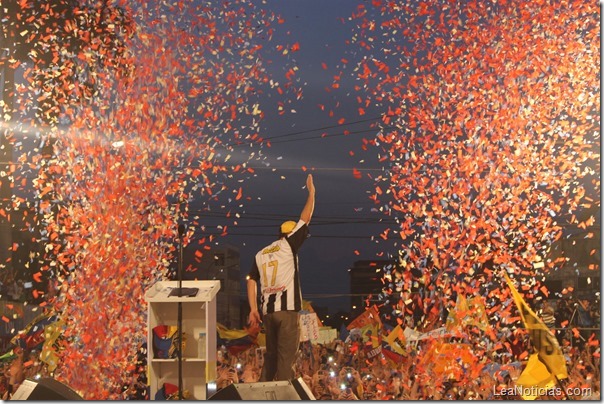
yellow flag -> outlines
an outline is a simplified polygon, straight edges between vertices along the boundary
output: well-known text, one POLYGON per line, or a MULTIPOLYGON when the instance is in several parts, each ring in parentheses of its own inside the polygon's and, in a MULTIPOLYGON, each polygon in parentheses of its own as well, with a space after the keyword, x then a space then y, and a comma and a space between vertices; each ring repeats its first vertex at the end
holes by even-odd
POLYGON ((489 322, 488 318, 486 314, 486 309, 483 298, 482 296, 474 296, 467 301, 468 308, 472 314, 471 319, 468 324, 473 325, 483 331, 487 329, 489 322))
POLYGON ((219 323, 217 323, 217 331, 221 339, 230 340, 236 339, 243 338, 249 335, 247 331, 245 330, 233 329, 229 329, 223 325, 219 323))
POLYGON ((59 361, 58 349, 55 345, 56 340, 59 338, 63 330, 65 324, 61 319, 44 327, 44 336, 45 340, 39 358, 48 365, 48 370, 52 373, 56 368, 59 361))
POLYGON ((380 331, 381 327, 381 323, 369 323, 360 329, 362 337, 363 342, 368 343, 366 342, 371 342, 372 348, 375 348, 381 345, 381 336, 380 331))
POLYGON ((519 312, 530 336, 531 342, 539 359, 550 373, 560 379, 564 379, 568 377, 565 359, 557 340, 540 318, 534 312, 528 305, 516 289, 507 274, 504 272, 506 281, 511 291, 519 312))
POLYGON ((405 348, 403 348, 405 345, 405 339, 402 327, 398 325, 383 339, 385 339, 393 351, 397 353, 402 355, 406 354, 405 348))
POLYGON ((488 325, 488 319, 486 315, 486 309, 481 296, 471 296, 468 300, 462 293, 458 294, 455 306, 450 312, 446 320, 446 329, 450 331, 460 327, 469 326, 475 326, 484 332, 488 325))
POLYGON ((257 336, 257 340, 256 341, 259 347, 266 347, 266 335, 264 332, 260 332, 257 336))
POLYGON ((553 376, 539 359, 538 354, 531 354, 524 370, 516 382, 517 386, 520 387, 519 393, 524 400, 534 400, 544 394, 550 389, 556 386, 556 382, 553 376))
POLYGON ((463 325, 462 321, 464 317, 465 317, 469 310, 467 300, 463 294, 459 293, 457 296, 455 307, 450 311, 448 316, 446 320, 446 329, 449 331, 462 326, 463 325))

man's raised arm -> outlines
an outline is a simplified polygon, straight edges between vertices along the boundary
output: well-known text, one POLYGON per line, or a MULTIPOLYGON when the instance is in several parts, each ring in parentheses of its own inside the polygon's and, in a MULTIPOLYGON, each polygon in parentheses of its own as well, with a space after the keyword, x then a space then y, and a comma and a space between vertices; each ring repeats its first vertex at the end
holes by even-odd
POLYGON ((306 186, 308 191, 307 199, 304 207, 301 213, 300 219, 304 221, 307 224, 309 224, 312 217, 314 211, 315 199, 315 189, 312 174, 308 174, 306 182, 306 186))

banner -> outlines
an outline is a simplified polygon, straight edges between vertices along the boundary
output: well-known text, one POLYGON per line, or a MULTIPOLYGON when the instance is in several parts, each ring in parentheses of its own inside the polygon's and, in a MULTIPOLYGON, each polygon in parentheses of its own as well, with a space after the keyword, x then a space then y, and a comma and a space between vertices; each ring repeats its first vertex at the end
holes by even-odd
POLYGON ((336 329, 335 328, 327 327, 319 327, 319 339, 315 342, 322 344, 328 344, 332 342, 338 338, 338 333, 336 329))
POLYGON ((304 313, 299 315, 300 323, 300 342, 308 341, 315 342, 319 340, 320 336, 319 324, 316 313, 312 312, 313 313, 304 313))
MULTIPOLYGON (((313 307, 312 306, 312 302, 302 299, 302 310, 300 311, 306 311, 312 313, 316 313, 313 307)), ((318 316, 317 315, 317 320, 319 328, 324 326, 322 322, 318 316)))
POLYGON ((412 342, 416 342, 429 339, 434 339, 448 337, 453 335, 446 327, 442 327, 423 333, 419 332, 408 327, 406 327, 403 333, 403 335, 407 345, 412 342))

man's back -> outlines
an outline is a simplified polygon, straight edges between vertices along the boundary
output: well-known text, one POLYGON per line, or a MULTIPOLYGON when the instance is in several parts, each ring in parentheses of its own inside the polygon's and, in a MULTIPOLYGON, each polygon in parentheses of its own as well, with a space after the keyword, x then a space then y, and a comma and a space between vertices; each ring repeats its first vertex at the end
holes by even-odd
POLYGON ((279 228, 279 239, 264 248, 256 254, 252 268, 247 278, 248 301, 250 305, 249 325, 255 327, 264 322, 266 341, 266 351, 260 381, 287 380, 293 378, 295 374, 293 367, 300 338, 299 313, 302 307, 302 296, 300 286, 297 252, 308 236, 308 225, 313 214, 315 201, 315 190, 312 175, 308 174, 306 182, 308 195, 298 221, 285 221, 279 228), (259 283, 261 293, 261 311, 258 307, 257 291, 259 283), (259 313, 263 312, 263 319, 259 313))
POLYGON ((292 310, 297 311, 301 310, 301 294, 298 271, 297 250, 303 243, 308 232, 305 223, 300 221, 290 235, 275 241, 258 252, 255 257, 255 262, 259 275, 261 294, 262 310, 264 314, 285 310, 292 310))

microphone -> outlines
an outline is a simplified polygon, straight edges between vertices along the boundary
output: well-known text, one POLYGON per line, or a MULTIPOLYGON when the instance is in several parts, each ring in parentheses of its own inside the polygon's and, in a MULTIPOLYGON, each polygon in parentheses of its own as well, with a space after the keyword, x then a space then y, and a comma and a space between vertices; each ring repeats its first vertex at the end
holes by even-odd
POLYGON ((184 235, 185 231, 185 229, 186 229, 184 224, 179 224, 178 229, 178 233, 179 237, 182 237, 184 235))

